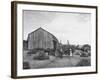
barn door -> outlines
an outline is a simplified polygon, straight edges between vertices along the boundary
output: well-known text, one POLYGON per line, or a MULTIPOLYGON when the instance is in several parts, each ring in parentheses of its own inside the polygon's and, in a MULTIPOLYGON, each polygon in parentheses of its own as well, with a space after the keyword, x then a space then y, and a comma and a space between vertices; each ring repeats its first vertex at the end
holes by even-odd
POLYGON ((53 42, 54 50, 56 50, 57 44, 57 43, 54 39, 53 42))

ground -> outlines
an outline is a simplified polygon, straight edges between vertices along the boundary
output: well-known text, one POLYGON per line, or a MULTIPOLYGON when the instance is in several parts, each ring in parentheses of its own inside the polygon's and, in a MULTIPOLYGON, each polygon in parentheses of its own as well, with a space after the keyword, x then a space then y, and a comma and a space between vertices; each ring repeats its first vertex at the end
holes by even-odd
MULTIPOLYGON (((33 56, 33 53, 30 57, 30 55, 26 55, 26 57, 24 57, 24 62, 29 62, 30 68, 33 69, 46 68, 52 68, 65 67, 78 67, 76 66, 82 59, 89 60, 90 60, 90 57, 86 57, 74 56, 70 57, 72 56, 64 56, 63 58, 53 57, 55 56, 50 56, 50 59, 44 60, 35 60, 32 58, 36 55, 34 54, 33 56)), ((26 53, 28 53, 24 51, 24 55, 26 53)))

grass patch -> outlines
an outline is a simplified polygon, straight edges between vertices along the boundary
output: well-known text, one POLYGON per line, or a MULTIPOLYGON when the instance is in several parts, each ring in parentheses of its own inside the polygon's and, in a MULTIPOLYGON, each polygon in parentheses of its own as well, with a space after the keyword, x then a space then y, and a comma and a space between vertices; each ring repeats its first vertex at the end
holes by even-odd
POLYGON ((90 66, 91 64, 91 63, 90 59, 81 59, 77 65, 75 66, 90 66))
POLYGON ((39 51, 38 50, 37 55, 36 55, 32 58, 35 60, 44 60, 49 59, 49 56, 46 56, 45 52, 43 51, 39 51))
POLYGON ((30 67, 29 62, 23 62, 23 69, 30 69, 30 67))

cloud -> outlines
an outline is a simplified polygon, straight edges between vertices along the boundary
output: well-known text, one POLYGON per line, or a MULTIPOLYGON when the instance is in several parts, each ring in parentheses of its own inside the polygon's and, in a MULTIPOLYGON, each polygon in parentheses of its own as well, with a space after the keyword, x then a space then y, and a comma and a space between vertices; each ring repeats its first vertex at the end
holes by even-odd
POLYGON ((40 27, 41 27, 45 29, 54 35, 59 39, 57 40, 61 40, 63 44, 64 42, 64 45, 67 41, 68 40, 73 44, 79 44, 77 43, 81 44, 88 43, 90 44, 91 40, 91 18, 90 20, 91 15, 90 14, 78 13, 68 13, 52 12, 36 11, 24 11, 24 39, 26 39, 28 34, 29 33, 35 30, 40 27))

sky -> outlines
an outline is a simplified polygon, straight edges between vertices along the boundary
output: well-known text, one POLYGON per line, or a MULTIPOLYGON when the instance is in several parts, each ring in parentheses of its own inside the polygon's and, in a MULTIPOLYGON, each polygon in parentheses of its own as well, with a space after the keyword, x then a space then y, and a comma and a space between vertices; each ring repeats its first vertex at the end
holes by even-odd
POLYGON ((91 14, 89 13, 83 13, 67 12, 61 12, 45 11, 37 11, 31 10, 33 11, 29 10, 23 10, 23 34, 24 40, 27 40, 28 34, 32 32, 41 27, 42 28, 46 30, 52 34, 60 41, 62 42, 60 43, 67 44, 67 40, 69 40, 69 43, 72 44, 80 45, 87 44, 91 44, 91 32, 92 34, 91 29, 91 14))

